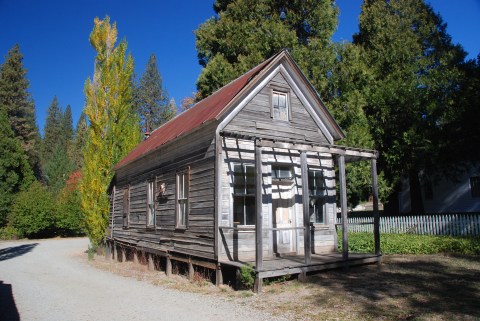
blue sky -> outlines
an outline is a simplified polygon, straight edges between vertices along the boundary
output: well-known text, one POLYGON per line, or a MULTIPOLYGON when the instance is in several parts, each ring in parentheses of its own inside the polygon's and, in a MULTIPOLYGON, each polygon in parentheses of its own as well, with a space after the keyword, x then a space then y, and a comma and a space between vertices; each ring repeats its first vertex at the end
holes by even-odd
MULTIPOLYGON (((108 14, 117 24, 120 39, 126 38, 128 47, 134 58, 137 76, 142 74, 149 57, 152 53, 156 55, 164 85, 178 104, 182 98, 191 94, 195 89, 195 83, 201 69, 198 63, 195 45, 194 30, 208 18, 215 14, 212 8, 213 0, 157 1, 153 0, 135 1, 112 0, 50 1, 0 0, 0 19, 2 26, 0 33, 0 62, 14 44, 18 43, 24 56, 24 64, 28 71, 27 76, 30 81, 30 91, 35 102, 38 126, 43 131, 47 110, 55 94, 63 108, 68 104, 72 106, 74 126, 80 115, 84 102, 83 87, 86 79, 92 75, 95 52, 90 45, 88 39, 93 26, 93 19, 97 16, 101 18, 108 14)), ((448 24, 447 30, 452 37, 454 43, 460 43, 469 54, 468 58, 475 58, 480 52, 480 0, 431 0, 429 2, 448 24)), ((358 17, 362 0, 336 0, 340 10, 338 30, 334 36, 335 41, 345 40, 351 41, 353 33, 358 32, 358 17)))

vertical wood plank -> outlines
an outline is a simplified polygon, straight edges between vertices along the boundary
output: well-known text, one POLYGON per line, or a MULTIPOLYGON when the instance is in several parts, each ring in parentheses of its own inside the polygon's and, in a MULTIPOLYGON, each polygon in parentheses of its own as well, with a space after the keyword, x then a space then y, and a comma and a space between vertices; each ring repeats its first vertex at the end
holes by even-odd
POLYGON ((255 141, 255 169, 256 191, 256 196, 255 200, 256 208, 256 225, 255 229, 256 249, 256 271, 263 269, 263 237, 262 233, 263 227, 262 204, 262 148, 257 146, 257 141, 255 141))
POLYGON ((372 181, 373 203, 374 226, 374 230, 375 253, 375 254, 379 255, 381 253, 380 242, 380 231, 379 227, 380 221, 378 205, 378 179, 377 172, 376 159, 371 159, 371 171, 372 181))
POLYGON ((169 256, 167 256, 166 261, 166 276, 169 277, 171 276, 172 272, 172 264, 171 260, 169 256))
POLYGON ((222 272, 221 265, 220 263, 217 264, 216 275, 216 285, 217 287, 223 284, 223 276, 222 272))
POLYGON ((194 268, 192 263, 190 259, 189 258, 188 267, 188 276, 189 280, 193 280, 194 278, 194 268))
POLYGON ((148 256, 148 270, 150 271, 154 271, 155 269, 154 257, 153 254, 149 253, 148 256))
POLYGON ((308 177, 308 172, 307 157, 306 152, 302 151, 300 155, 301 161, 302 188, 303 217, 304 227, 304 243, 305 263, 310 265, 311 261, 311 237, 310 230, 309 207, 309 200, 308 177))
POLYGON ((339 155, 338 158, 339 175, 340 191, 340 200, 342 223, 342 256, 344 260, 348 260, 348 224, 347 209, 347 205, 346 184, 345 159, 344 155, 339 155))

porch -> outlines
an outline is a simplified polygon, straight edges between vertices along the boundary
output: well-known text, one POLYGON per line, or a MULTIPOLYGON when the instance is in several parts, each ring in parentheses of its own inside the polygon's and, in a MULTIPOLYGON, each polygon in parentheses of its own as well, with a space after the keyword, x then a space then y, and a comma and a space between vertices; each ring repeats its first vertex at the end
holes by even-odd
MULTIPOLYGON (((248 135, 240 135, 236 133, 222 132, 222 137, 232 137, 253 142, 253 149, 249 149, 254 155, 254 169, 255 199, 260 201, 265 194, 263 177, 270 174, 262 172, 262 165, 265 165, 265 159, 261 156, 271 150, 284 150, 293 151, 298 154, 297 160, 301 170, 301 183, 299 188, 302 192, 298 193, 303 222, 299 226, 283 227, 264 226, 265 209, 262 202, 255 201, 255 225, 250 227, 232 226, 217 226, 217 249, 225 249, 228 258, 223 257, 219 260, 220 264, 239 268, 247 264, 253 265, 256 274, 255 287, 256 292, 261 290, 263 278, 297 274, 304 276, 309 272, 380 262, 381 261, 378 206, 378 190, 376 161, 378 157, 378 152, 372 150, 349 148, 344 146, 326 145, 293 141, 284 139, 272 139, 248 135), (338 168, 338 179, 340 206, 342 221, 341 227, 342 235, 342 253, 315 253, 313 236, 315 228, 310 220, 309 205, 309 197, 304 197, 309 189, 309 180, 303 178, 308 177, 309 167, 306 154, 311 152, 331 155, 338 168), (348 231, 346 178, 345 163, 358 161, 370 161, 371 170, 374 220, 368 224, 373 224, 375 247, 375 254, 352 254, 348 252, 348 231), (282 231, 296 233, 301 232, 303 240, 303 249, 310 249, 287 254, 272 253, 271 244, 265 244, 266 240, 271 240, 271 235, 282 231), (230 249, 226 242, 225 233, 232 230, 234 243, 235 236, 247 230, 254 235, 253 244, 249 244, 254 250, 255 257, 241 259, 237 256, 238 250, 238 245, 233 243, 230 249)), ((217 182, 217 186, 221 186, 221 182, 217 182)))
POLYGON ((251 265, 257 274, 257 278, 261 279, 286 275, 293 275, 298 274, 301 276, 307 273, 339 268, 343 268, 366 264, 378 263, 382 261, 382 254, 365 254, 351 253, 346 261, 341 253, 331 253, 329 254, 311 254, 311 259, 309 264, 305 263, 304 255, 292 255, 277 257, 269 257, 263 259, 263 265, 261 269, 257 269, 255 260, 245 261, 220 261, 219 263, 223 265, 240 268, 245 265, 251 265))

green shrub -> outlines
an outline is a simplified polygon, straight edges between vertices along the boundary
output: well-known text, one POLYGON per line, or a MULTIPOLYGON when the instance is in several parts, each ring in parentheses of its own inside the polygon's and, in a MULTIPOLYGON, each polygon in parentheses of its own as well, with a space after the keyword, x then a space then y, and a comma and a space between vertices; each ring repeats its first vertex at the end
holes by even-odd
POLYGON ((0 229, 0 239, 3 240, 9 240, 18 238, 19 232, 13 227, 8 225, 0 229))
POLYGON ((57 205, 56 226, 60 235, 65 236, 76 236, 85 234, 84 229, 84 219, 81 211, 80 196, 79 191, 65 188, 60 194, 57 200, 57 205))
POLYGON ((245 288, 252 288, 254 284, 255 278, 255 272, 251 264, 245 264, 247 265, 243 265, 240 269, 240 279, 241 285, 245 288))
POLYGON ((28 189, 17 194, 13 202, 9 218, 9 225, 17 230, 19 237, 27 237, 31 238, 44 237, 50 237, 55 235, 55 216, 56 212, 55 207, 55 203, 52 195, 36 180, 28 189))
MULTIPOLYGON (((381 234, 381 252, 385 254, 436 254, 440 253, 451 254, 480 255, 480 237, 462 237, 442 236, 403 234, 381 234)), ((349 252, 360 253, 374 253, 374 239, 372 233, 349 233, 349 252)), ((342 244, 342 236, 339 232, 338 242, 339 249, 341 252, 342 244)))

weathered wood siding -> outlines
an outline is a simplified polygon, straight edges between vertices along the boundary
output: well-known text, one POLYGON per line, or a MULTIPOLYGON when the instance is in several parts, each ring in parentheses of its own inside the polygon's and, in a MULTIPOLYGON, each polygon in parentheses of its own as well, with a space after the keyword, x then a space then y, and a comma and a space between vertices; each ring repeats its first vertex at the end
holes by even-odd
POLYGON ((251 99, 225 128, 226 131, 235 132, 242 134, 254 134, 259 137, 276 138, 301 141, 312 142, 319 144, 326 144, 327 140, 309 113, 305 108, 295 93, 290 87, 282 73, 278 72, 273 78, 256 96, 251 99), (276 120, 271 117, 271 91, 278 88, 288 92, 291 111, 291 117, 290 121, 286 121, 276 120))
POLYGON ((126 242, 136 246, 154 250, 168 251, 212 259, 214 258, 214 176, 215 126, 208 126, 193 133, 185 138, 181 138, 138 160, 118 170, 116 174, 115 188, 117 192, 114 198, 114 218, 113 235, 116 240, 126 242), (176 172, 188 168, 190 172, 187 228, 181 229, 176 227, 176 172), (166 190, 163 197, 155 197, 155 226, 147 226, 147 181, 154 181, 156 195, 161 184, 166 183, 166 190), (130 205, 127 229, 122 227, 123 203, 123 193, 117 193, 129 187, 130 195, 130 205))
MULTIPOLYGON (((274 255, 274 243, 273 231, 269 230, 273 227, 272 192, 272 165, 281 164, 293 166, 295 175, 293 183, 294 202, 293 209, 293 228, 303 228, 302 185, 302 180, 300 164, 300 155, 299 151, 280 149, 264 148, 262 156, 262 187, 263 191, 262 204, 263 226, 263 253, 265 257, 274 255)), ((335 175, 333 162, 330 154, 307 152, 307 161, 309 168, 323 169, 327 191, 325 210, 326 224, 315 224, 314 234, 312 240, 314 253, 325 253, 332 252, 336 249, 335 236, 335 175)), ((254 164, 254 142, 252 141, 230 138, 223 138, 223 158, 221 171, 222 203, 220 210, 221 216, 220 227, 233 227, 233 164, 254 164)), ((240 260, 251 259, 255 257, 255 233, 253 227, 251 231, 235 231, 231 229, 224 229, 222 233, 222 247, 220 251, 220 259, 231 259, 240 260)), ((304 253, 303 230, 297 229, 292 232, 294 248, 298 254, 304 253)))

